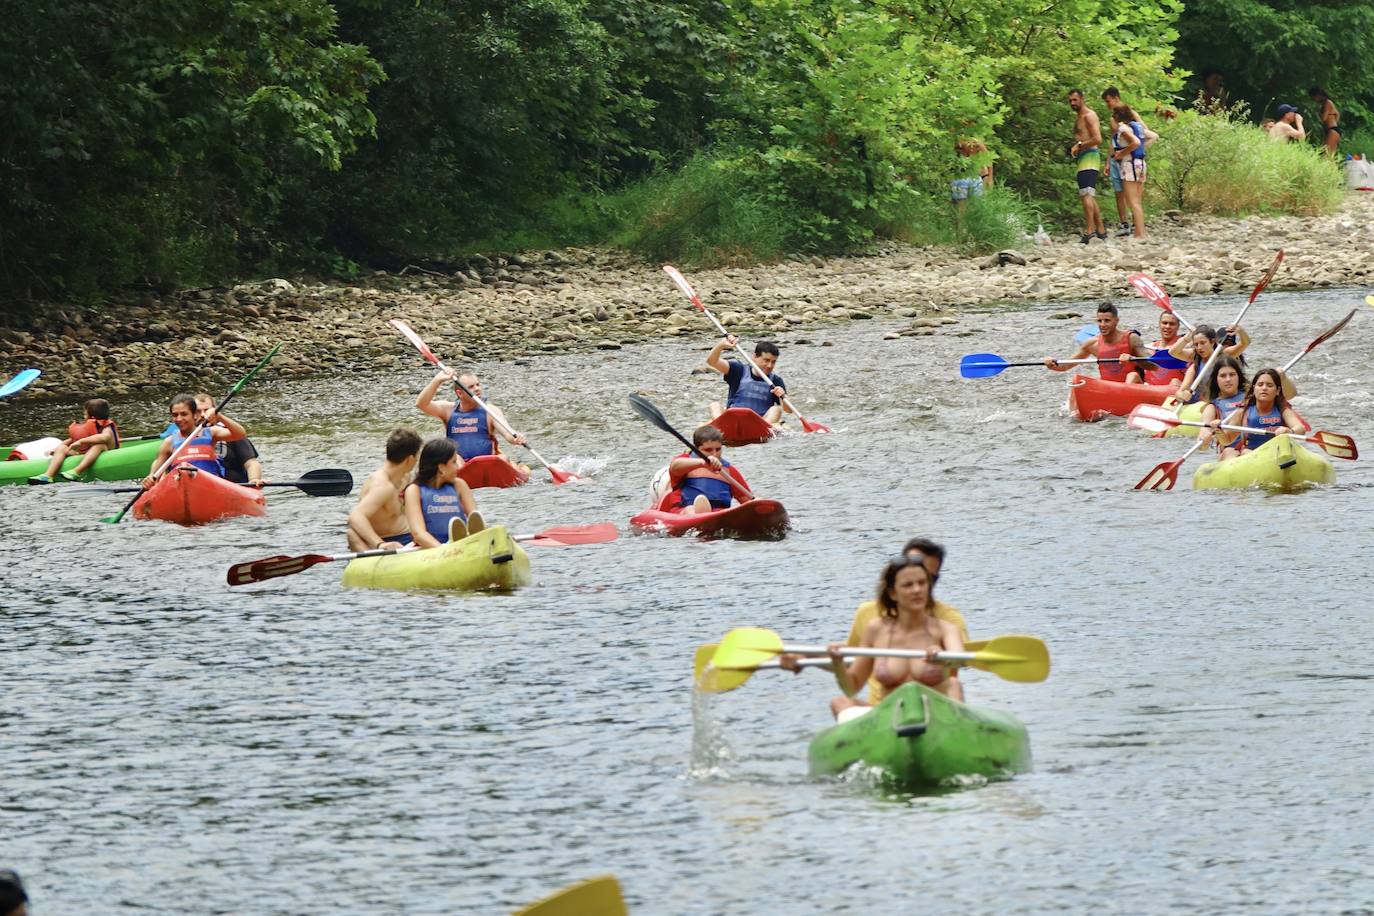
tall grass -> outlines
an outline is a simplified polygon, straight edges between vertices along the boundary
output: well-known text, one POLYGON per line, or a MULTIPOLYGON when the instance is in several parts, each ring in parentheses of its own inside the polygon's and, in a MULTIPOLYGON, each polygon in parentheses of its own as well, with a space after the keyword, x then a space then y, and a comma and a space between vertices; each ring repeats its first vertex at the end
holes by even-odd
POLYGON ((1150 148, 1150 177, 1146 184, 1146 200, 1153 205, 1218 215, 1240 215, 1253 213, 1320 214, 1334 211, 1343 197, 1343 178, 1338 166, 1312 144, 1277 142, 1242 118, 1225 114, 1207 115, 1183 111, 1174 122, 1157 126, 1162 138, 1150 148))
POLYGON ((1043 218, 1037 209, 1022 195, 998 185, 983 194, 970 197, 961 215, 949 199, 932 195, 914 196, 908 205, 894 213, 877 227, 881 236, 909 242, 913 244, 952 246, 970 253, 986 252, 1026 244, 1026 235, 1032 233, 1043 218))

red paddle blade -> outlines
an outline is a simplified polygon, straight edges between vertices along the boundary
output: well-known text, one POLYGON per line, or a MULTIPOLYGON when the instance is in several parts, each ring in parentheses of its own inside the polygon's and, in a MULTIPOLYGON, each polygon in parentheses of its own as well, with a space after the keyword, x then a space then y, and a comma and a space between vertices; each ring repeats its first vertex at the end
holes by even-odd
POLYGON ((1268 269, 1251 294, 1249 301, 1253 302, 1260 292, 1265 288, 1275 275, 1284 257, 1284 251, 1280 248, 1268 269))
POLYGON ((410 341, 427 361, 438 366, 439 362, 437 357, 415 331, 409 327, 407 323, 400 319, 391 319, 388 323, 410 341))
POLYGON ((561 470, 555 466, 551 465, 547 467, 554 484, 559 485, 583 479, 580 475, 561 470))
POLYGON ((320 563, 329 562, 333 557, 322 555, 307 555, 296 557, 281 555, 245 563, 237 564, 229 568, 226 579, 230 586, 242 585, 278 577, 293 575, 320 563))
POLYGON ((1328 454, 1334 457, 1349 460, 1356 460, 1359 454, 1353 438, 1344 435, 1323 431, 1318 431, 1308 438, 1315 442, 1328 454))
POLYGON ((831 433, 830 428, 820 423, 799 416, 803 430, 808 433, 831 433))
POLYGON ((1162 463, 1153 468, 1133 489, 1164 490, 1171 490, 1176 483, 1178 471, 1183 463, 1183 458, 1169 462, 1162 463))
POLYGON ((609 542, 619 538, 619 529, 613 523, 600 523, 589 525, 556 526, 532 535, 519 535, 514 539, 526 546, 545 547, 556 547, 609 542))
POLYGON ((1152 278, 1143 273, 1132 273, 1127 280, 1146 298, 1160 308, 1167 312, 1172 312, 1170 297, 1152 278))
POLYGON ((664 265, 663 269, 670 278, 689 299, 697 306, 705 311, 705 305, 701 302, 694 289, 682 274, 673 265, 664 265))
POLYGON ((1141 404, 1134 407, 1128 417, 1128 425, 1135 428, 1158 433, 1164 432, 1181 424, 1177 417, 1172 411, 1155 405, 1141 404))

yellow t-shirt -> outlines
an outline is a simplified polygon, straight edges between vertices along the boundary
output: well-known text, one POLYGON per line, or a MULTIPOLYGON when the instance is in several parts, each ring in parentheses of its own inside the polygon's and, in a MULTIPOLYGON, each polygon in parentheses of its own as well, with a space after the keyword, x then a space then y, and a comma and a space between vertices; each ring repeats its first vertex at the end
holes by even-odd
MULTIPOLYGON (((868 624, 879 617, 881 610, 877 600, 870 600, 861 604, 856 610, 853 622, 846 646, 861 646, 863 633, 868 624)), ((932 616, 953 623, 959 630, 963 640, 966 644, 970 639, 965 619, 958 610, 936 599, 932 608, 932 616)), ((886 693, 886 688, 872 675, 867 683, 869 703, 876 704, 881 701, 886 693)))

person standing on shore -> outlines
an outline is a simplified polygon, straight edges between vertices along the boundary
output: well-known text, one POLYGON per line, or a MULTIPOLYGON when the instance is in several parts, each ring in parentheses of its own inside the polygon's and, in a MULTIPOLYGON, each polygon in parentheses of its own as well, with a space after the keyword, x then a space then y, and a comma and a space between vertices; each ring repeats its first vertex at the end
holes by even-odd
POLYGON ((1069 106, 1075 113, 1074 135, 1076 140, 1070 148, 1070 155, 1074 158, 1078 191, 1084 214, 1084 231, 1080 235, 1080 243, 1087 245, 1094 236, 1105 241, 1108 237, 1096 197, 1096 188, 1101 168, 1101 128, 1098 116, 1086 103, 1081 89, 1072 89, 1068 95, 1069 106))
POLYGON ((1319 105, 1318 118, 1324 129, 1324 135, 1323 144, 1328 154, 1335 156, 1341 137, 1339 126, 1340 113, 1324 89, 1319 86, 1312 86, 1309 90, 1309 97, 1319 105))
POLYGON ((1143 207, 1143 188, 1146 176, 1146 161, 1144 125, 1129 106, 1122 104, 1114 108, 1112 114, 1112 159, 1118 165, 1126 203, 1132 214, 1132 235, 1136 238, 1144 238, 1146 234, 1143 207))
POLYGON ((993 178, 993 167, 990 163, 975 170, 967 160, 975 156, 988 152, 986 145, 976 138, 956 141, 955 150, 960 164, 967 174, 951 181, 951 199, 955 207, 956 225, 962 232, 963 226, 963 216, 970 196, 981 196, 985 190, 991 189, 993 178))
MULTIPOLYGON (((1114 155, 1109 161, 1109 169, 1108 176, 1114 192, 1117 211, 1119 218, 1119 225, 1114 234, 1117 238, 1132 234, 1132 226, 1128 221, 1129 208, 1122 180, 1119 161, 1114 155)), ((1101 95, 1110 111, 1124 104, 1116 86, 1109 86, 1101 95)), ((1147 148, 1158 139, 1159 135, 1148 128, 1136 113, 1143 133, 1144 146, 1147 148)))
POLYGON ((1272 139, 1280 141, 1305 140, 1306 134, 1301 115, 1295 107, 1287 104, 1280 104, 1276 110, 1277 119, 1269 129, 1269 135, 1272 139))
POLYGON ((1229 105, 1229 92, 1225 89, 1223 75, 1220 71, 1213 69, 1203 70, 1203 87, 1199 94, 1196 109, 1205 114, 1217 113, 1229 105))

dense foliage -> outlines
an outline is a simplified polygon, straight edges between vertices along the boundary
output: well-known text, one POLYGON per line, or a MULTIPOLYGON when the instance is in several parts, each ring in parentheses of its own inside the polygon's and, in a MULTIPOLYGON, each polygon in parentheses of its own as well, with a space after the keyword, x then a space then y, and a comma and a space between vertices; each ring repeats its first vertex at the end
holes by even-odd
POLYGON ((1161 104, 1178 108, 1188 74, 1173 69, 1176 44, 1185 66, 1225 69, 1232 93, 1266 106, 1270 97, 1323 80, 1356 121, 1374 95, 1363 53, 1374 1, 1184 0, 413 0, 167 0, 157 5, 10 0, 0 48, 0 287, 10 295, 95 296, 124 285, 211 282, 242 272, 292 266, 326 269, 448 255, 485 244, 616 242, 655 257, 742 261, 797 251, 850 251, 883 237, 998 245, 1076 208, 1066 147, 1073 126, 1066 91, 1081 87, 1101 113, 1100 91, 1113 84, 1147 117, 1161 104), (976 203, 955 223, 947 183, 991 162, 1003 192, 976 203), (954 155, 960 139, 980 139, 989 150, 969 159, 954 155))

